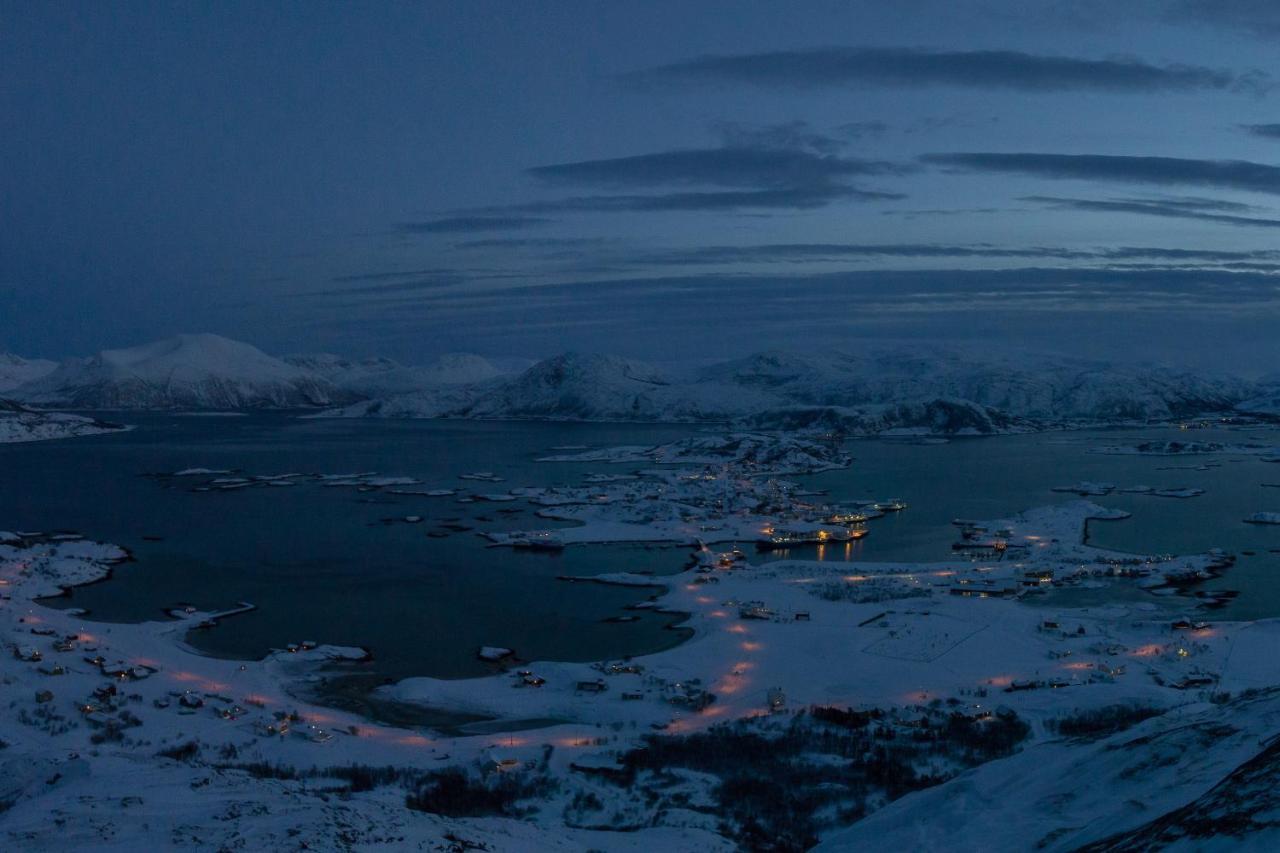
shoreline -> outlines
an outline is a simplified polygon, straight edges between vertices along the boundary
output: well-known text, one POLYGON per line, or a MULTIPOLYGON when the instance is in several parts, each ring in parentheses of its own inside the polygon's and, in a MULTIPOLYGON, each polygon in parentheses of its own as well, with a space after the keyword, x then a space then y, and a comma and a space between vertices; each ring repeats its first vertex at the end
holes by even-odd
MULTIPOLYGON (((608 660, 515 662, 486 676, 458 679, 409 677, 390 683, 359 670, 365 649, 319 645, 246 661, 200 656, 184 642, 186 630, 219 614, 194 612, 166 622, 104 623, 38 604, 36 593, 100 581, 125 551, 89 541, 21 541, 0 547, 0 628, 12 652, 0 665, 21 714, 0 715, 1 761, 49 762, 46 779, 87 762, 100 780, 128 765, 114 784, 126 790, 143 778, 158 781, 148 796, 217 837, 206 800, 188 793, 204 773, 243 799, 274 801, 271 791, 287 789, 301 814, 327 808, 307 780, 358 765, 428 775, 451 767, 483 780, 508 771, 544 781, 546 808, 524 820, 407 815, 391 781, 345 794, 342 803, 382 827, 411 824, 428 838, 519 831, 539 840, 588 831, 613 809, 626 808, 638 843, 684 832, 677 850, 712 849, 726 840, 714 814, 687 810, 660 784, 642 775, 635 797, 606 781, 648 746, 809 730, 841 715, 875 714, 907 744, 920 719, 1016 720, 1023 740, 1004 763, 1080 748, 1051 735, 1062 716, 1131 704, 1152 708, 1148 726, 1172 726, 1185 714, 1238 713, 1236 699, 1280 683, 1271 652, 1280 637, 1280 619, 1208 623, 1191 597, 1120 596, 1107 590, 1172 588, 1201 580, 1223 555, 1137 556, 1088 545, 1092 521, 1119 519, 1119 512, 1081 499, 972 523, 995 532, 1007 549, 907 562, 784 559, 752 564, 750 556, 702 551, 672 576, 611 572, 562 580, 649 589, 642 608, 669 616, 681 639, 665 650, 608 660), (1085 605, 1044 603, 1025 596, 1044 589, 1096 589, 1099 601, 1085 605), (315 701, 325 690, 348 696, 344 708, 315 701)), ((690 459, 642 479, 598 482, 584 488, 611 499, 571 508, 582 546, 616 538, 615 518, 654 516, 653 533, 671 542, 702 538, 741 541, 768 516, 790 524, 814 496, 767 471, 739 477, 736 459, 704 468, 708 444, 700 436, 681 446, 690 459), (769 495, 772 516, 756 515, 757 493, 769 495), (677 507, 665 518, 653 514, 661 506, 677 507), (732 525, 717 516, 742 513, 732 525)), ((30 786, 5 820, 36 833, 48 793, 30 786)), ((705 774, 681 782, 699 797, 712 796, 719 777, 705 774)), ((938 772, 938 785, 913 797, 950 789, 956 768, 938 772)), ((284 827, 243 816, 234 822, 283 833, 284 827)), ((612 842, 595 834, 587 845, 610 849, 612 842)), ((561 487, 550 499, 573 497, 572 487, 561 487)), ((93 820, 87 806, 73 821, 93 820)))

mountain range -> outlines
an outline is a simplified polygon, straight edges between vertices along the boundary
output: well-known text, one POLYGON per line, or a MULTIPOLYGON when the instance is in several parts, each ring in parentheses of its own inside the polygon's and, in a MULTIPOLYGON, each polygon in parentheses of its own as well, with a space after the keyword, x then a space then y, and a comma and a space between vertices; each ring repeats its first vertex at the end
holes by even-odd
POLYGON ((449 354, 423 366, 406 366, 385 358, 350 359, 326 353, 275 358, 247 344, 208 334, 186 335, 55 364, 0 354, 0 392, 29 406, 50 408, 231 410, 309 408, 319 417, 400 417, 672 422, 735 421, 759 428, 817 428, 863 434, 903 431, 942 434, 979 434, 1037 429, 1059 424, 1162 420, 1235 410, 1262 415, 1280 415, 1280 377, 1252 381, 1147 365, 1135 366, 1053 356, 1021 357, 972 355, 931 348, 898 348, 866 353, 769 351, 698 367, 667 369, 611 355, 565 353, 540 361, 519 373, 506 373, 478 354, 449 354))

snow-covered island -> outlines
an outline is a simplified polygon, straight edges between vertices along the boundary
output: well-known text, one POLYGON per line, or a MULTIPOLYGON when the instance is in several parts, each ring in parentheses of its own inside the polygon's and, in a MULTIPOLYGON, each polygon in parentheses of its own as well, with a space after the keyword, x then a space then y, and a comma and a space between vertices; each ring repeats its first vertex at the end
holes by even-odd
POLYGON ((82 436, 98 435, 123 431, 128 428, 124 425, 74 414, 37 411, 9 400, 0 399, 0 444, 37 441, 82 436))
MULTIPOLYGON (((220 660, 195 654, 182 639, 194 625, 235 615, 179 610, 171 621, 111 625, 40 605, 38 598, 130 568, 126 551, 68 534, 0 533, 0 678, 6 700, 0 711, 0 840, 17 849, 113 845, 119 848, 606 850, 859 849, 1073 849, 1092 844, 1137 848, 1155 832, 1194 847, 1206 831, 1265 849, 1275 831, 1251 817, 1276 806, 1271 738, 1280 719, 1280 621, 1212 622, 1214 596, 1189 594, 1233 566, 1222 552, 1180 556, 1119 554, 1086 544, 1086 527, 1124 514, 1082 499, 1031 510, 1010 518, 956 522, 956 548, 929 563, 879 563, 789 559, 767 562, 710 544, 785 530, 873 532, 876 515, 910 510, 906 501, 879 499, 847 507, 827 504, 784 478, 849 463, 834 444, 748 432, 650 447, 561 453, 636 467, 569 487, 510 491, 578 524, 555 532, 580 548, 652 527, 655 538, 695 543, 685 571, 668 577, 615 573, 563 579, 565 583, 616 583, 652 590, 640 607, 681 614, 692 638, 668 652, 587 663, 515 660, 512 650, 493 646, 474 651, 496 667, 493 676, 461 680, 412 678, 376 689, 373 698, 403 722, 421 708, 481 721, 442 731, 373 721, 315 703, 329 666, 354 666, 366 652, 302 639, 257 661, 220 660), (1089 606, 1072 604, 1076 588, 1089 590, 1089 606)), ((393 488, 401 479, 364 472, 330 476, 344 486, 393 488)), ((193 467, 167 476, 198 481, 274 482, 193 467)))

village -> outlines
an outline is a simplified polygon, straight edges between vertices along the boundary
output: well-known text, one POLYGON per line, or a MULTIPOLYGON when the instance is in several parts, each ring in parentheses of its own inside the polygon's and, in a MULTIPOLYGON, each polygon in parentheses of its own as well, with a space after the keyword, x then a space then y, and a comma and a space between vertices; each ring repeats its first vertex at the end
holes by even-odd
MULTIPOLYGON (((564 548, 625 540, 689 545, 686 570, 670 577, 621 573, 563 577, 562 583, 622 584, 652 591, 637 607, 681 614, 692 639, 663 653, 589 663, 522 660, 517 649, 486 647, 476 652, 498 669, 489 677, 456 680, 415 677, 376 689, 373 696, 398 708, 453 712, 487 721, 455 734, 378 722, 316 704, 314 688, 333 665, 356 666, 369 652, 301 638, 257 661, 220 660, 196 654, 182 639, 193 626, 236 616, 186 608, 164 621, 110 625, 41 606, 36 599, 128 569, 128 552, 69 533, 0 533, 0 677, 7 703, 0 724, 6 837, 39 840, 58 828, 83 839, 125 837, 125 823, 144 813, 151 837, 254 838, 328 849, 324 827, 341 821, 369 845, 410 832, 513 849, 556 836, 565 849, 730 849, 754 831, 746 817, 725 819, 714 808, 733 769, 695 758, 704 739, 765 738, 827 751, 833 731, 898 744, 880 756, 915 781, 903 788, 852 776, 822 796, 831 808, 865 815, 907 792, 944 781, 969 767, 1058 739, 1060 730, 1098 715, 1137 721, 1268 690, 1280 679, 1273 654, 1277 624, 1214 622, 1212 597, 1192 595, 1201 582, 1229 573, 1233 560, 1222 552, 1182 556, 1120 554, 1085 545, 1085 527, 1124 515, 1080 499, 997 520, 955 520, 956 546, 933 563, 879 563, 794 559, 786 549, 802 542, 825 549, 874 532, 876 518, 911 509, 899 498, 834 507, 782 477, 848 463, 835 445, 799 438, 750 435, 599 453, 599 460, 646 466, 627 474, 591 474, 581 487, 509 491, 566 527, 490 536, 495 545, 564 548), (470 791, 508 791, 510 802, 480 810, 433 806, 450 772, 470 791), (1072 605, 1077 589, 1127 591, 1102 604, 1072 605), (360 790, 351 786, 352 768, 390 768, 360 790), (239 804, 234 828, 215 817, 231 800, 239 804), (273 793, 253 814, 244 806, 273 793)), ((814 839, 842 823, 831 809, 804 815, 814 839)))

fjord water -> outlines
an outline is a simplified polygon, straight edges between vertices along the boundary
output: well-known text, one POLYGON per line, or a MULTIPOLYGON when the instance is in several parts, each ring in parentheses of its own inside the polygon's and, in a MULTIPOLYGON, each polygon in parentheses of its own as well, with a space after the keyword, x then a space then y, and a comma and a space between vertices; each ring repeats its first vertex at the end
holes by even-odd
MULTIPOLYGON (((491 548, 472 530, 432 539, 425 535, 443 521, 483 530, 552 527, 525 502, 460 504, 455 497, 400 496, 304 482, 292 487, 193 493, 195 482, 146 476, 195 466, 257 474, 377 472, 420 479, 426 487, 500 493, 513 486, 576 484, 587 471, 627 471, 634 466, 535 462, 553 447, 658 443, 690 435, 696 427, 489 422, 301 419, 283 413, 219 418, 128 414, 133 432, 89 439, 0 446, 0 529, 69 529, 127 546, 137 555, 107 582, 81 587, 50 605, 86 608, 93 620, 128 621, 163 618, 163 610, 183 602, 211 611, 250 601, 259 609, 189 634, 189 643, 206 654, 247 659, 300 640, 364 646, 375 653, 371 671, 389 679, 415 675, 462 677, 492 671, 474 657, 478 645, 511 646, 525 659, 591 660, 661 650, 682 641, 673 616, 626 609, 655 591, 559 581, 556 576, 628 571, 673 574, 686 565, 685 549, 636 546, 575 547, 554 555, 491 548), (495 484, 456 479, 468 471, 493 471, 506 480, 495 484), (411 514, 425 517, 421 524, 382 523, 411 514), (637 621, 607 621, 626 614, 637 621)), ((800 478, 834 500, 903 497, 911 508, 872 522, 870 536, 846 548, 796 549, 790 556, 821 559, 948 560, 955 516, 986 519, 1075 498, 1049 489, 1081 480, 1204 488, 1205 496, 1185 500, 1119 493, 1092 500, 1134 513, 1130 520, 1092 525, 1093 544, 1138 552, 1255 551, 1212 586, 1241 589, 1242 597, 1217 617, 1250 618, 1280 614, 1280 528, 1246 525, 1241 519, 1258 510, 1280 510, 1280 490, 1261 484, 1280 480, 1280 467, 1250 456, 1121 456, 1090 453, 1097 446, 1169 439, 1280 444, 1280 431, 1142 429, 960 439, 934 446, 880 439, 848 442, 856 463, 849 469, 800 478)))
POLYGON ((240 470, 247 474, 378 472, 421 479, 426 486, 498 493, 517 485, 576 482, 590 466, 534 463, 553 446, 567 444, 647 444, 687 436, 688 428, 399 421, 306 420, 282 414, 205 417, 124 413, 121 419, 138 426, 129 433, 86 440, 0 446, 0 529, 68 529, 130 548, 137 560, 118 567, 110 581, 80 588, 50 605, 86 608, 93 620, 138 621, 159 618, 179 602, 214 611, 251 601, 258 609, 188 635, 189 644, 207 654, 250 659, 302 639, 372 649, 378 675, 460 677, 492 671, 474 657, 479 645, 510 646, 526 659, 598 659, 670 647, 685 635, 669 628, 674 616, 623 609, 654 594, 655 590, 556 581, 557 574, 589 575, 612 570, 677 572, 688 554, 667 548, 623 547, 542 554, 490 548, 472 529, 437 539, 425 535, 446 520, 478 530, 556 526, 522 503, 457 503, 454 497, 400 496, 303 482, 295 486, 208 492, 190 491, 206 478, 159 479, 145 475, 194 467, 240 470), (494 470, 507 479, 503 484, 458 480, 459 473, 494 470), (383 519, 422 515, 421 524, 383 524, 383 519), (602 621, 625 614, 639 618, 622 624, 602 621))
MULTIPOLYGON (((1245 620, 1280 615, 1280 532, 1280 526, 1246 524, 1242 519, 1259 511, 1280 511, 1280 486, 1280 466, 1256 456, 1206 455, 1116 455, 1093 452, 1105 446, 1130 446, 1149 441, 1214 442, 1226 445, 1257 444, 1280 447, 1280 428, 1151 429, 1112 429, 961 439, 934 446, 882 440, 849 442, 855 461, 851 468, 803 478, 807 486, 829 492, 828 500, 903 497, 910 509, 871 522, 871 535, 849 546, 847 558, 858 560, 946 560, 956 536, 952 518, 987 519, 1007 518, 1025 509, 1081 498, 1074 494, 1055 492, 1051 488, 1086 481, 1113 484, 1121 488, 1143 485, 1159 488, 1191 487, 1205 490, 1200 497, 1176 498, 1118 492, 1086 499, 1131 513, 1128 520, 1090 523, 1089 544, 1118 551, 1146 554, 1193 554, 1220 547, 1240 557, 1235 567, 1205 587, 1239 589, 1243 594, 1213 617, 1245 620)), ((845 560, 846 549, 840 545, 820 557, 845 560)), ((811 559, 818 551, 811 549, 792 554, 811 559)))

